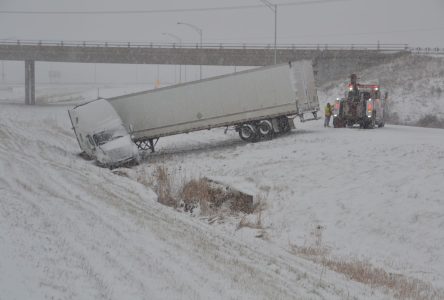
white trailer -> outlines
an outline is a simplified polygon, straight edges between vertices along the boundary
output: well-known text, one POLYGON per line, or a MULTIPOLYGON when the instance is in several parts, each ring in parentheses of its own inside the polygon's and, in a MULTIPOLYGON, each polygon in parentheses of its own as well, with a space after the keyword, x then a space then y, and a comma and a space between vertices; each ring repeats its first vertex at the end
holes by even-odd
POLYGON ((285 64, 269 66, 178 85, 121 96, 107 99, 112 105, 134 137, 134 142, 142 149, 154 151, 154 142, 160 137, 206 129, 229 126, 234 126, 241 138, 247 141, 254 141, 264 138, 271 138, 274 134, 288 131, 294 127, 293 118, 299 116, 305 122, 304 114, 310 113, 310 119, 316 119, 319 106, 311 61, 298 61, 285 64))

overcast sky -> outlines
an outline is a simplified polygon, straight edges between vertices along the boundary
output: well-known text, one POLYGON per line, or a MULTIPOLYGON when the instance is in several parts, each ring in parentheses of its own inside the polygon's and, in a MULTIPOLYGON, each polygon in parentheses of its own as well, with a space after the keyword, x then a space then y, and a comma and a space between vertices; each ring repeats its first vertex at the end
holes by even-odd
MULTIPOLYGON (((115 0, 0 0, 0 39, 85 40, 156 42, 173 42, 173 37, 161 34, 168 33, 176 35, 186 42, 198 42, 199 35, 189 27, 177 25, 178 21, 191 23, 203 29, 203 43, 235 42, 256 43, 274 43, 274 14, 265 6, 249 9, 169 12, 151 12, 155 10, 185 9, 257 5, 263 3, 259 0, 164 0, 160 1, 132 0, 119 1, 115 0), (147 13, 133 14, 128 13, 116 14, 15 14, 10 11, 39 12, 60 12, 123 11, 152 11, 147 13)), ((289 44, 312 43, 316 44, 337 43, 345 44, 372 43, 406 43, 412 46, 444 47, 444 0, 346 0, 327 3, 314 3, 291 6, 287 5, 278 6, 278 43, 289 44)), ((310 2, 314 0, 269 0, 273 3, 280 4, 310 2)))

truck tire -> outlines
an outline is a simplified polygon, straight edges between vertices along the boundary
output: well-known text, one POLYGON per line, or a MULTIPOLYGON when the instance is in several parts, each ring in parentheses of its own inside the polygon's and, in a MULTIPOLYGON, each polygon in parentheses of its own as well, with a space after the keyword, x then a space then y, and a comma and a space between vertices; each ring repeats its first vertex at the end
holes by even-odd
POLYGON ((334 117, 333 120, 333 124, 334 128, 341 128, 345 127, 345 121, 337 117, 334 117))
POLYGON ((256 127, 250 124, 242 124, 239 129, 239 135, 241 139, 247 142, 255 142, 257 139, 257 132, 256 127))
POLYGON ((374 129, 376 125, 376 115, 374 111, 372 115, 372 116, 367 124, 367 128, 370 129, 374 129))
POLYGON ((258 135, 259 135, 261 139, 264 139, 268 140, 272 138, 274 133, 273 127, 271 122, 268 120, 261 120, 257 127, 258 135))
POLYGON ((385 114, 383 113, 381 122, 378 124, 378 128, 386 126, 385 125, 385 114))

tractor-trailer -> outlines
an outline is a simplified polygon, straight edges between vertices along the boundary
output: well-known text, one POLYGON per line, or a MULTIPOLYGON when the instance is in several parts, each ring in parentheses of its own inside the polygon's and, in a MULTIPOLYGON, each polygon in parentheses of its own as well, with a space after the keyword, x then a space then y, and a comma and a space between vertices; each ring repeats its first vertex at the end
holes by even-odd
POLYGON ((141 149, 154 151, 154 145, 160 137, 219 127, 234 126, 243 140, 252 141, 271 138, 275 134, 289 131, 294 126, 293 121, 294 117, 299 116, 301 121, 317 119, 317 114, 319 106, 311 61, 306 60, 252 69, 240 72, 172 86, 126 95, 107 99, 115 109, 131 133, 134 141, 141 149), (306 120, 303 115, 309 113, 310 117, 306 120))

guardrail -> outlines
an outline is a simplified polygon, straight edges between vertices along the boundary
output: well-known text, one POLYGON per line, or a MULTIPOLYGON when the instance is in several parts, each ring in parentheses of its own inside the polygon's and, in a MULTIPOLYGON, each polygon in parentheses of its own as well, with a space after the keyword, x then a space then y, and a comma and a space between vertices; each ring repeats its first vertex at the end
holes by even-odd
MULTIPOLYGON (((201 45, 198 43, 169 43, 125 42, 90 41, 66 41, 44 40, 0 40, 1 45, 53 46, 95 47, 119 47, 142 48, 188 48, 225 49, 273 49, 274 45, 270 44, 246 43, 205 43, 201 45)), ((292 49, 323 50, 327 49, 332 50, 370 50, 393 51, 409 50, 408 44, 279 44, 276 48, 283 49, 292 49)))
MULTIPOLYGON (((0 45, 23 46, 48 46, 71 47, 109 47, 132 48, 172 48, 195 49, 203 48, 208 49, 274 49, 274 45, 270 44, 246 43, 206 43, 202 44, 196 43, 175 43, 119 42, 95 41, 67 41, 45 40, 0 40, 0 45)), ((392 52, 407 51, 416 54, 429 54, 444 55, 444 48, 434 47, 412 47, 407 44, 380 44, 375 44, 279 44, 275 47, 280 50, 367 50, 371 50, 385 52, 392 52)))
POLYGON ((412 47, 407 50, 413 54, 432 55, 444 55, 444 48, 434 47, 435 48, 425 47, 412 47))

